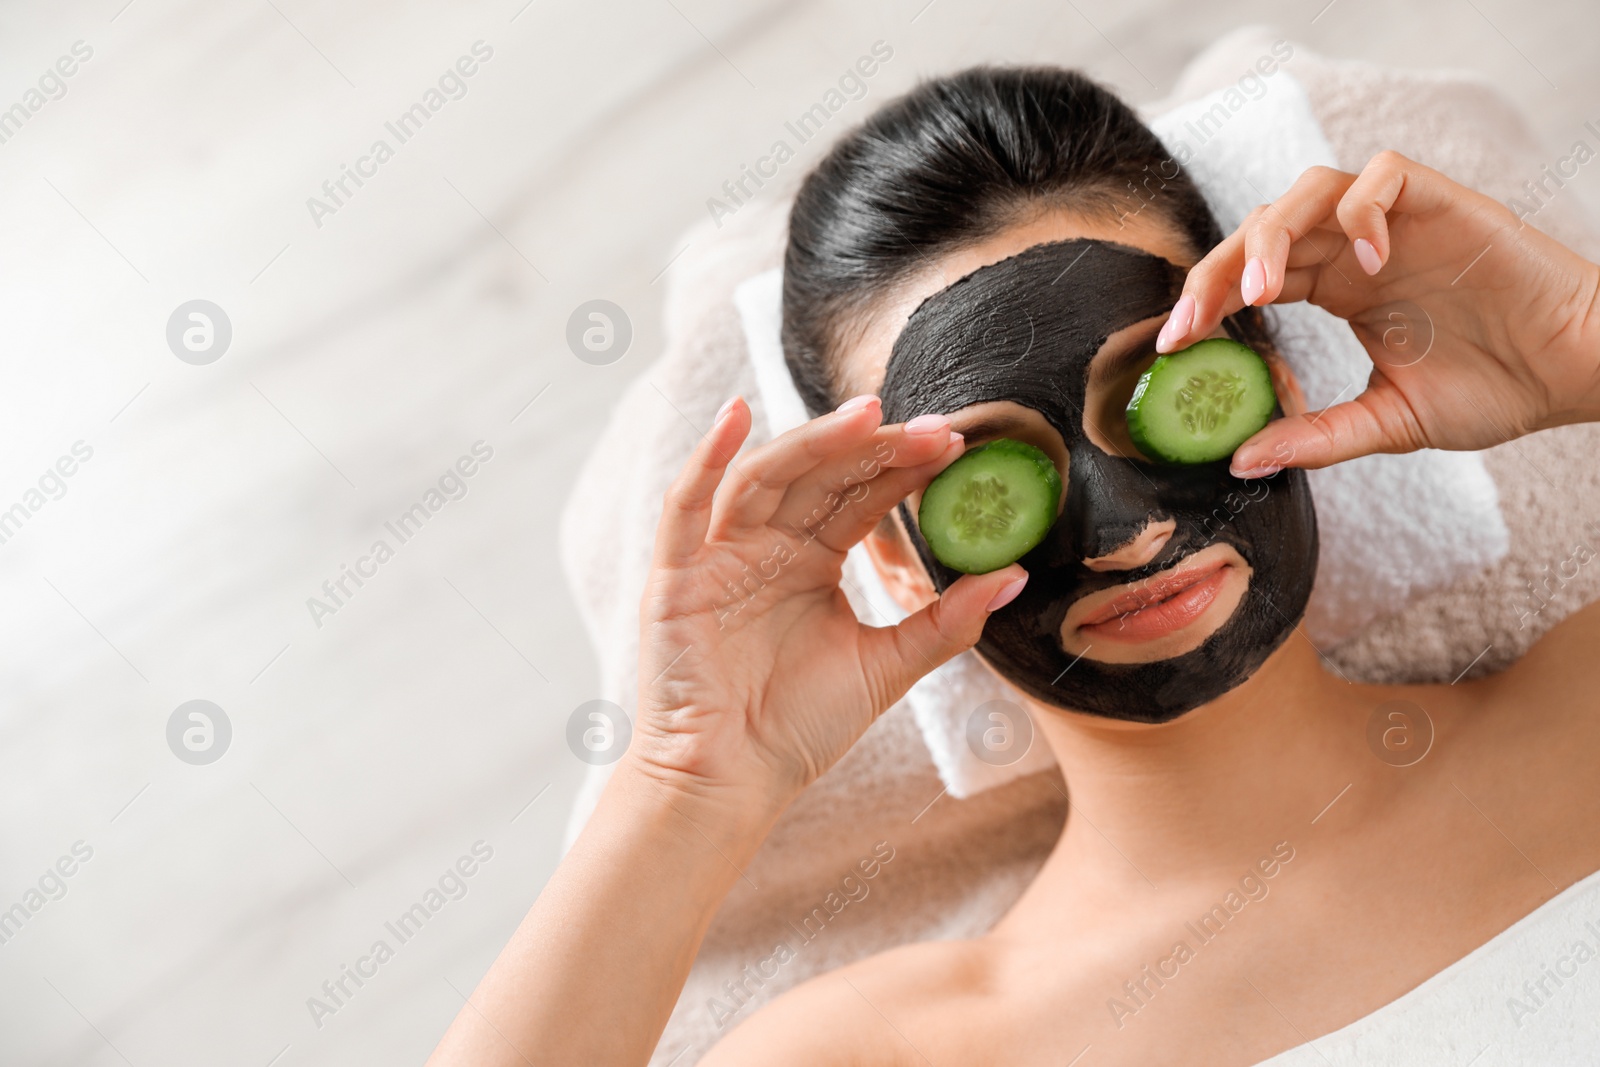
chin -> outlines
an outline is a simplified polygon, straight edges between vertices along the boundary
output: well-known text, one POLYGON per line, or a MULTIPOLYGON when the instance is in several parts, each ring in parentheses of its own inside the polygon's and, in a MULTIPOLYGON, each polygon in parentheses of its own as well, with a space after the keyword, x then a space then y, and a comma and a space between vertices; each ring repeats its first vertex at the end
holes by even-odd
POLYGON ((988 627, 976 650, 991 669, 1043 708, 1091 715, 1103 719, 1136 724, 1164 724, 1207 705, 1243 685, 1288 639, 1304 614, 1315 569, 1315 551, 1284 580, 1265 584, 1234 545, 1213 545, 1180 557, 1177 563, 1141 581, 1098 590, 1052 610, 1050 589, 1039 588, 1035 604, 1024 604, 1034 585, 993 619, 1018 606, 1024 608, 994 633, 988 627))

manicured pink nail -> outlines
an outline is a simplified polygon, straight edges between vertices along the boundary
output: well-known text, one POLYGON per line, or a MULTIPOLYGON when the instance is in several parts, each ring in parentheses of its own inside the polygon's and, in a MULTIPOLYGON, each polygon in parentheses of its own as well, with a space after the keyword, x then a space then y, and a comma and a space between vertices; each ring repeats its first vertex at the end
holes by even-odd
POLYGON ((931 434, 947 429, 951 421, 944 415, 931 413, 918 416, 908 421, 905 425, 905 432, 909 434, 931 434))
POLYGON ((1248 262, 1243 272, 1241 283, 1241 294, 1246 305, 1253 305, 1264 293, 1266 286, 1266 273, 1263 261, 1258 257, 1252 257, 1248 262))
POLYGON ((728 399, 719 409, 714 418, 714 425, 719 423, 730 413, 739 397, 735 396, 728 399))
POLYGON ((1185 294, 1179 299, 1157 337, 1156 346, 1157 353, 1166 353, 1176 348, 1176 343, 1186 335, 1192 326, 1196 309, 1196 302, 1192 296, 1185 294))
POLYGON ((1230 473, 1234 478, 1249 479, 1267 477, 1277 473, 1282 469, 1281 464, 1264 461, 1253 463, 1242 459, 1236 454, 1230 465, 1230 473))
POLYGON ((1353 243, 1353 250, 1360 266, 1369 276, 1374 275, 1380 270, 1382 265, 1381 260, 1373 244, 1363 238, 1357 238, 1353 243))
POLYGON ((950 440, 954 444, 964 444, 964 435, 952 430, 949 436, 950 440))
POLYGON ((841 414, 849 414, 880 402, 879 398, 873 394, 862 394, 846 401, 838 407, 837 412, 841 414))
POLYGON ((1023 576, 1012 581, 1002 588, 987 605, 986 611, 992 613, 1012 602, 1020 594, 1027 583, 1028 577, 1025 573, 1023 576))

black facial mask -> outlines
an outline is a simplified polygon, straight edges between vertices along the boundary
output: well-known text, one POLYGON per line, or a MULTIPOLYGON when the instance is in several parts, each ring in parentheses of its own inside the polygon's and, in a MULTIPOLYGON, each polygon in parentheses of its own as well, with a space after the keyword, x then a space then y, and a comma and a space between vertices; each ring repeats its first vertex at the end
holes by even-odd
MULTIPOLYGON (((1038 412, 1060 433, 1068 455, 1064 510, 1044 541, 1020 560, 1031 576, 1020 597, 990 617, 977 650, 1002 676, 1032 697, 1049 705, 1123 720, 1156 723, 1170 720, 1239 686, 1286 638, 1304 613, 1317 566, 1317 528, 1304 472, 1294 469, 1247 482, 1231 477, 1227 460, 1183 468, 1110 455, 1089 440, 1083 426, 1089 364, 1112 333, 1169 311, 1180 294, 1185 272, 1164 259, 1130 247, 1090 239, 1039 245, 966 276, 922 303, 893 346, 881 393, 886 424, 992 401, 1013 401, 1038 412), (1070 606, 1088 593, 1148 579, 1219 540, 1233 546, 1251 568, 1248 588, 1231 617, 1196 650, 1141 665, 1097 662, 1092 648, 1081 658, 1063 651, 1060 627, 1070 606), (1148 524, 1171 518, 1177 528, 1157 558, 1137 569, 1095 572, 1082 561, 1109 554, 1133 540, 1148 524)), ((940 592, 962 575, 935 560, 905 503, 899 511, 926 569, 940 592)))

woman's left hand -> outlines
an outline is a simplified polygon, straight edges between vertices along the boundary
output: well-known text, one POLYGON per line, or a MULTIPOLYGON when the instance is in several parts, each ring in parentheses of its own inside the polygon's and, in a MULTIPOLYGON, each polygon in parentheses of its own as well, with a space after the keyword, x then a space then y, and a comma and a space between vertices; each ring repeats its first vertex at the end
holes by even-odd
POLYGON ((1348 320, 1374 362, 1364 393, 1323 410, 1276 420, 1238 448, 1231 464, 1237 476, 1260 476, 1284 467, 1316 468, 1374 452, 1484 448, 1551 426, 1600 418, 1600 268, 1520 220, 1505 206, 1397 153, 1384 151, 1356 175, 1321 167, 1307 170, 1283 198, 1261 207, 1195 266, 1156 347, 1169 352, 1210 333, 1223 316, 1251 304, 1306 300, 1348 320))

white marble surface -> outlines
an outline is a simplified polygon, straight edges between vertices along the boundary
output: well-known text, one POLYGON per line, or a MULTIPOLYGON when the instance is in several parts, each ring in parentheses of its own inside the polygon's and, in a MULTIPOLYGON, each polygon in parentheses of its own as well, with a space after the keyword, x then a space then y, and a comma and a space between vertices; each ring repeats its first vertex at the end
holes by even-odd
MULTIPOLYGON (((1080 64, 1138 101, 1163 96, 1186 59, 1223 30, 1269 20, 1317 50, 1405 66, 1477 68, 1525 107, 1555 159, 1600 111, 1600 11, 1586 2, 1517 5, 1504 0, 1268 4, 1017 0, 799 4, 640 0, 361 4, 110 0, 0 6, 0 110, 19 100, 79 40, 94 53, 0 148, 0 513, 81 440, 93 453, 0 547, 0 910, 19 902, 79 840, 94 852, 0 947, 0 1064, 281 1065, 421 1062, 554 866, 563 812, 582 768, 564 746, 566 716, 593 693, 594 665, 556 563, 555 514, 613 399, 661 348, 660 278, 707 200, 878 38, 896 50, 852 118, 924 75, 983 60, 1080 64), (442 108, 319 227, 305 204, 480 39, 494 53, 442 108), (595 296, 617 301, 633 319, 633 347, 612 366, 586 366, 565 347, 568 314, 595 296), (228 352, 205 367, 178 361, 163 336, 172 310, 195 297, 221 305, 234 328, 228 352), (233 724, 227 754, 204 767, 180 762, 165 741, 168 716, 190 699, 215 701, 233 724), (494 456, 404 545, 383 530, 479 440, 494 456), (494 853, 406 944, 385 929, 480 840, 494 853), (383 536, 397 552, 318 628, 305 601, 383 536), (397 950, 318 1027, 306 1002, 382 937, 397 950)), ((1585 169, 1567 191, 1600 208, 1600 179, 1585 169)))

